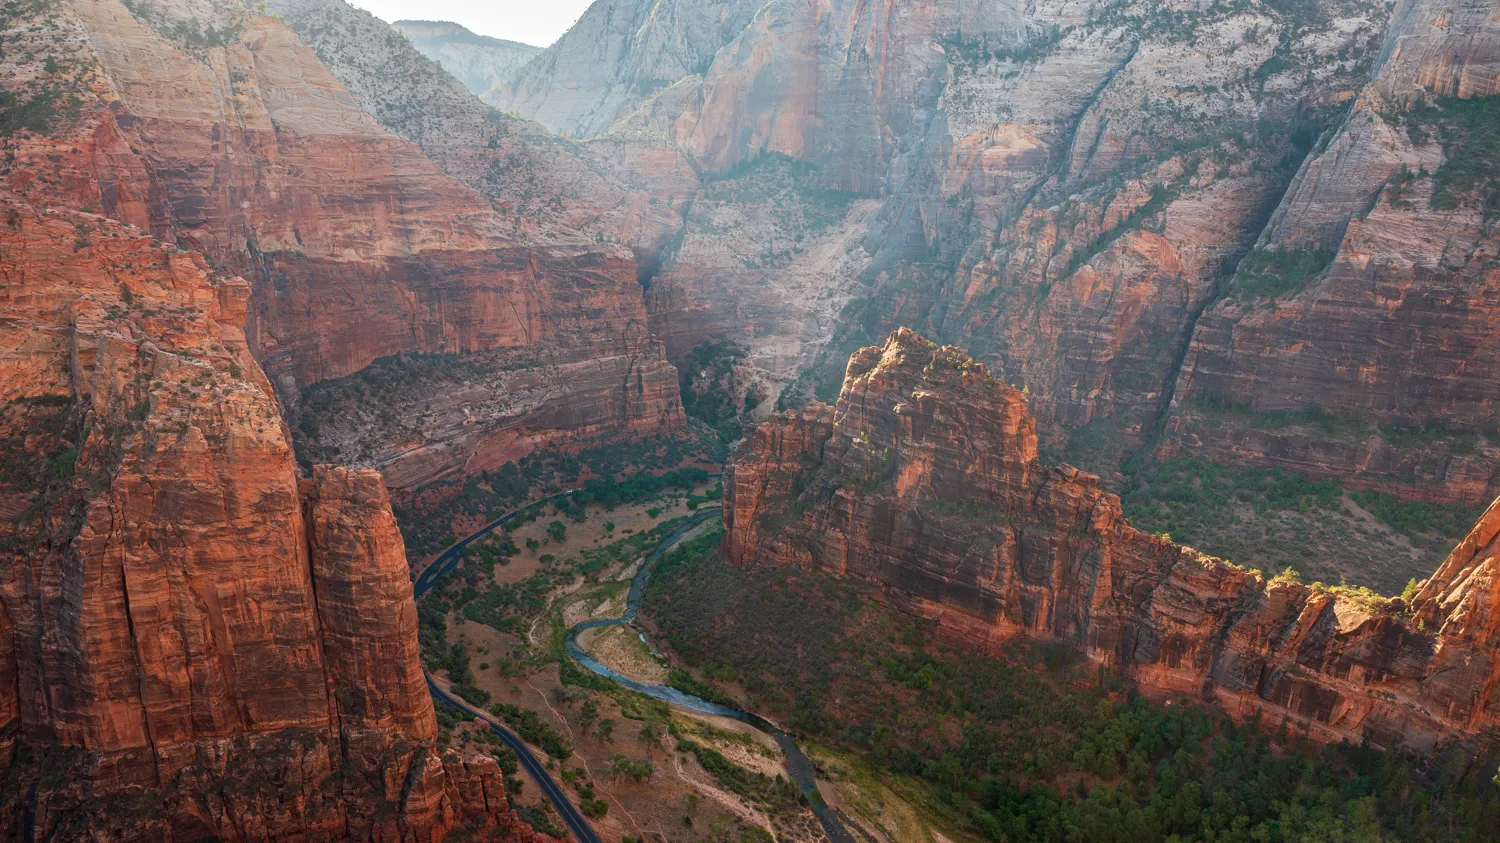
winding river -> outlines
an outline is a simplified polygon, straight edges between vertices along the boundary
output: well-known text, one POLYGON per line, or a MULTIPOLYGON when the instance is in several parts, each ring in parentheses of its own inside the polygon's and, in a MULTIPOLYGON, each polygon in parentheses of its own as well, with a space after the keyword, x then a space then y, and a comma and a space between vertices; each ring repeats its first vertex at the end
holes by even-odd
MULTIPOLYGON (((789 777, 800 789, 832 843, 858 843, 817 794, 815 767, 788 733, 766 718, 707 700, 665 685, 644 683, 627 678, 587 655, 575 640, 578 633, 587 629, 631 623, 636 616, 639 600, 652 571, 664 553, 679 544, 690 531, 722 513, 721 506, 702 507, 690 522, 675 530, 646 556, 632 581, 625 613, 619 617, 584 621, 569 628, 565 641, 567 651, 582 667, 634 691, 696 713, 728 717, 745 723, 773 738, 783 752, 789 777)), ((600 839, 525 744, 507 728, 486 718, 492 729, 516 750, 527 770, 538 783, 579 839, 587 843, 600 839)), ((572 488, 544 498, 505 514, 446 549, 414 581, 415 598, 420 599, 435 585, 438 579, 460 565, 464 548, 527 511, 575 493, 572 488)), ((428 679, 433 694, 451 707, 468 708, 464 703, 428 679)))
POLYGON ((695 528, 721 513, 721 507, 702 508, 693 520, 679 528, 665 539, 644 559, 632 580, 625 613, 617 618, 592 619, 578 623, 569 629, 565 641, 566 650, 580 665, 596 674, 610 679, 624 687, 689 711, 731 718, 746 723, 773 738, 785 756, 788 774, 804 795, 828 837, 835 843, 855 843, 855 839, 817 794, 815 767, 789 734, 772 722, 758 715, 707 700, 666 685, 638 682, 622 675, 591 657, 577 644, 576 637, 583 630, 627 624, 636 617, 640 597, 649 578, 663 554, 677 545, 695 528))

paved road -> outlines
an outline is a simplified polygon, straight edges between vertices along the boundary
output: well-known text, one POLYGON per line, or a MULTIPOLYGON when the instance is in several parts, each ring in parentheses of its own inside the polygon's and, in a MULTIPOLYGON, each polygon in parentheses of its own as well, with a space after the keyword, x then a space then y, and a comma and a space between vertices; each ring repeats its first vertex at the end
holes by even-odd
MULTIPOLYGON (((601 838, 551 775, 543 763, 515 733, 438 685, 424 667, 428 686, 433 696, 443 703, 472 713, 498 736, 517 756, 521 766, 551 803, 579 843, 604 843, 601 838)), ((414 583, 414 596, 419 599, 427 593, 441 575, 453 569, 460 562, 462 549, 521 513, 572 493, 577 490, 568 490, 517 509, 494 521, 447 549, 418 576, 414 583)))
POLYGON ((492 730, 517 756, 521 766, 553 805, 575 838, 582 843, 603 843, 603 839, 595 832, 579 809, 569 800, 566 794, 549 773, 544 764, 519 737, 508 729, 442 688, 428 674, 427 683, 430 691, 435 698, 453 707, 468 711, 492 730))
MULTIPOLYGON (((592 828, 583 815, 549 773, 544 764, 517 735, 479 709, 475 708, 438 685, 424 667, 428 687, 435 698, 450 706, 468 711, 492 730, 517 756, 521 765, 554 807, 580 843, 603 843, 602 839, 592 828)), ((419 600, 428 592, 442 575, 454 569, 461 562, 463 549, 524 512, 576 493, 579 489, 570 489, 546 497, 516 509, 494 520, 446 549, 418 575, 413 584, 414 597, 419 600)), ((713 472, 709 478, 721 476, 713 472)))

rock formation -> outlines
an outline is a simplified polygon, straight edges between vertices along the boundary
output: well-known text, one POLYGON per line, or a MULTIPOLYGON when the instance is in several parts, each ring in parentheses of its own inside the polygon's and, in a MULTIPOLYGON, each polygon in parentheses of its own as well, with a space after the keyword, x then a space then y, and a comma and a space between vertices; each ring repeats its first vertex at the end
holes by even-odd
POLYGON ((822 352, 833 375, 849 350, 900 324, 962 346, 1029 393, 1044 442, 1056 447, 1084 425, 1105 429, 1123 445, 1280 467, 1427 500, 1485 501, 1500 491, 1500 439, 1449 435, 1488 426, 1499 396, 1486 322, 1492 313, 1497 230, 1483 191, 1442 191, 1456 169, 1482 170, 1495 151, 1444 129, 1454 111, 1442 101, 1477 102, 1500 95, 1500 25, 1487 2, 1334 3, 1178 8, 1129 1, 1102 8, 1057 2, 875 6, 841 0, 708 4, 597 2, 574 29, 525 68, 497 103, 578 137, 626 130, 667 140, 711 176, 689 206, 678 248, 668 251, 647 296, 653 325, 677 363, 701 339, 721 333, 745 345, 765 382, 786 387, 822 352), (815 230, 792 231, 802 214, 762 216, 752 174, 775 154, 807 166, 798 183, 870 196, 815 230), (826 277, 821 296, 804 294, 803 277, 826 277))
MULTIPOLYGON (((130 9, 114 0, 80 0, 59 5, 16 32, 26 48, 10 54, 19 71, 3 83, 19 94, 47 93, 66 105, 45 126, 6 137, 9 188, 38 207, 89 208, 152 232, 158 239, 195 251, 252 282, 246 328, 250 347, 286 403, 295 406, 308 385, 357 373, 379 358, 405 353, 505 356, 510 369, 536 363, 532 381, 545 384, 520 400, 484 381, 471 384, 470 398, 486 407, 481 414, 459 405, 436 419, 420 405, 388 404, 400 425, 364 425, 362 448, 340 454, 340 460, 380 468, 395 485, 418 484, 462 470, 466 462, 495 442, 536 446, 561 435, 602 430, 652 432, 681 424, 676 374, 649 333, 633 253, 618 240, 573 230, 564 213, 520 225, 528 202, 551 205, 556 196, 512 190, 513 205, 499 206, 435 164, 430 152, 381 123, 411 126, 372 109, 383 103, 364 76, 345 72, 364 86, 351 93, 317 53, 280 19, 174 1, 130 9), (429 434, 417 444, 405 432, 427 425, 429 434)), ((483 136, 487 108, 387 27, 384 33, 417 60, 473 126, 467 147, 432 145, 456 158, 469 146, 489 151, 483 136)), ((579 177, 567 187, 613 207, 619 194, 579 177)), ((384 94, 411 88, 388 76, 384 94)))
POLYGON ((1169 449, 1279 465, 1396 490, 1414 498, 1485 501, 1500 491, 1500 441, 1490 432, 1500 396, 1500 346, 1489 327, 1500 304, 1500 241, 1490 187, 1456 173, 1493 171, 1495 150, 1478 139, 1479 125, 1500 115, 1500 20, 1491 4, 1447 1, 1402 4, 1392 20, 1380 64, 1324 150, 1308 158, 1234 282, 1236 289, 1201 318, 1176 384, 1169 449), (1308 259, 1316 267, 1266 292, 1257 291, 1258 275, 1308 259))
POLYGON ((373 471, 323 466, 300 482, 274 390, 253 357, 243 328, 252 295, 248 282, 215 274, 203 258, 96 214, 51 210, 8 199, 0 202, 0 435, 0 543, 0 716, 5 719, 0 834, 18 840, 350 839, 439 841, 460 825, 504 838, 531 839, 509 810, 494 759, 437 753, 435 716, 418 660, 415 609, 404 551, 381 477, 373 471))
POLYGON ((538 122, 559 133, 575 137, 593 137, 606 131, 618 120, 654 96, 672 97, 678 81, 706 73, 717 52, 743 32, 763 4, 752 0, 731 0, 725 3, 704 3, 693 0, 615 0, 591 5, 567 33, 512 76, 508 84, 495 90, 488 99, 504 110, 538 122))
POLYGON ((541 48, 526 44, 477 34, 456 23, 419 20, 397 20, 390 25, 402 34, 425 56, 437 62, 476 95, 483 95, 504 82, 511 74, 540 52, 541 48))
POLYGON ((1046 466, 1037 459, 1037 432, 1023 396, 957 349, 937 346, 902 328, 881 347, 864 348, 852 356, 837 404, 777 415, 754 429, 726 474, 726 552, 736 564, 799 564, 872 580, 899 606, 937 620, 941 631, 980 650, 1011 636, 1026 635, 1072 641, 1099 663, 1130 675, 1151 692, 1201 695, 1242 718, 1259 712, 1273 722, 1289 716, 1321 738, 1401 742, 1424 751, 1500 723, 1500 663, 1495 576, 1500 503, 1493 507, 1409 605, 1369 594, 1272 579, 1132 528, 1096 477, 1066 466, 1046 466))

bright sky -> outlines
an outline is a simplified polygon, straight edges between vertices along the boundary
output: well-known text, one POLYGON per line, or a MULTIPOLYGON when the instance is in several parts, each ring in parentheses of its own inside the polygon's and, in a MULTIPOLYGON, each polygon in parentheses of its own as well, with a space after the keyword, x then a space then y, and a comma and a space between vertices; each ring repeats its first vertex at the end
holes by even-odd
POLYGON ((352 5, 366 10, 388 22, 403 19, 454 21, 479 34, 521 42, 543 47, 550 45, 572 25, 593 0, 348 0, 352 5))

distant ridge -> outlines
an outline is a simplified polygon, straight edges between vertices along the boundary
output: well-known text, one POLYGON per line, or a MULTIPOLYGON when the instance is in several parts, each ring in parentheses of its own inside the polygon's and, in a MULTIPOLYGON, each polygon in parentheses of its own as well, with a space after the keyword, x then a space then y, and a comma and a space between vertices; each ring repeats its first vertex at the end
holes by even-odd
POLYGON ((475 94, 483 96, 493 88, 504 84, 512 74, 542 52, 542 48, 520 42, 480 35, 455 22, 419 20, 399 20, 390 25, 399 32, 422 54, 439 64, 475 94))
POLYGON ((540 52, 543 48, 522 42, 478 34, 455 22, 447 21, 415 20, 397 20, 390 25, 410 39, 429 39, 446 41, 452 43, 466 43, 487 46, 540 52))

